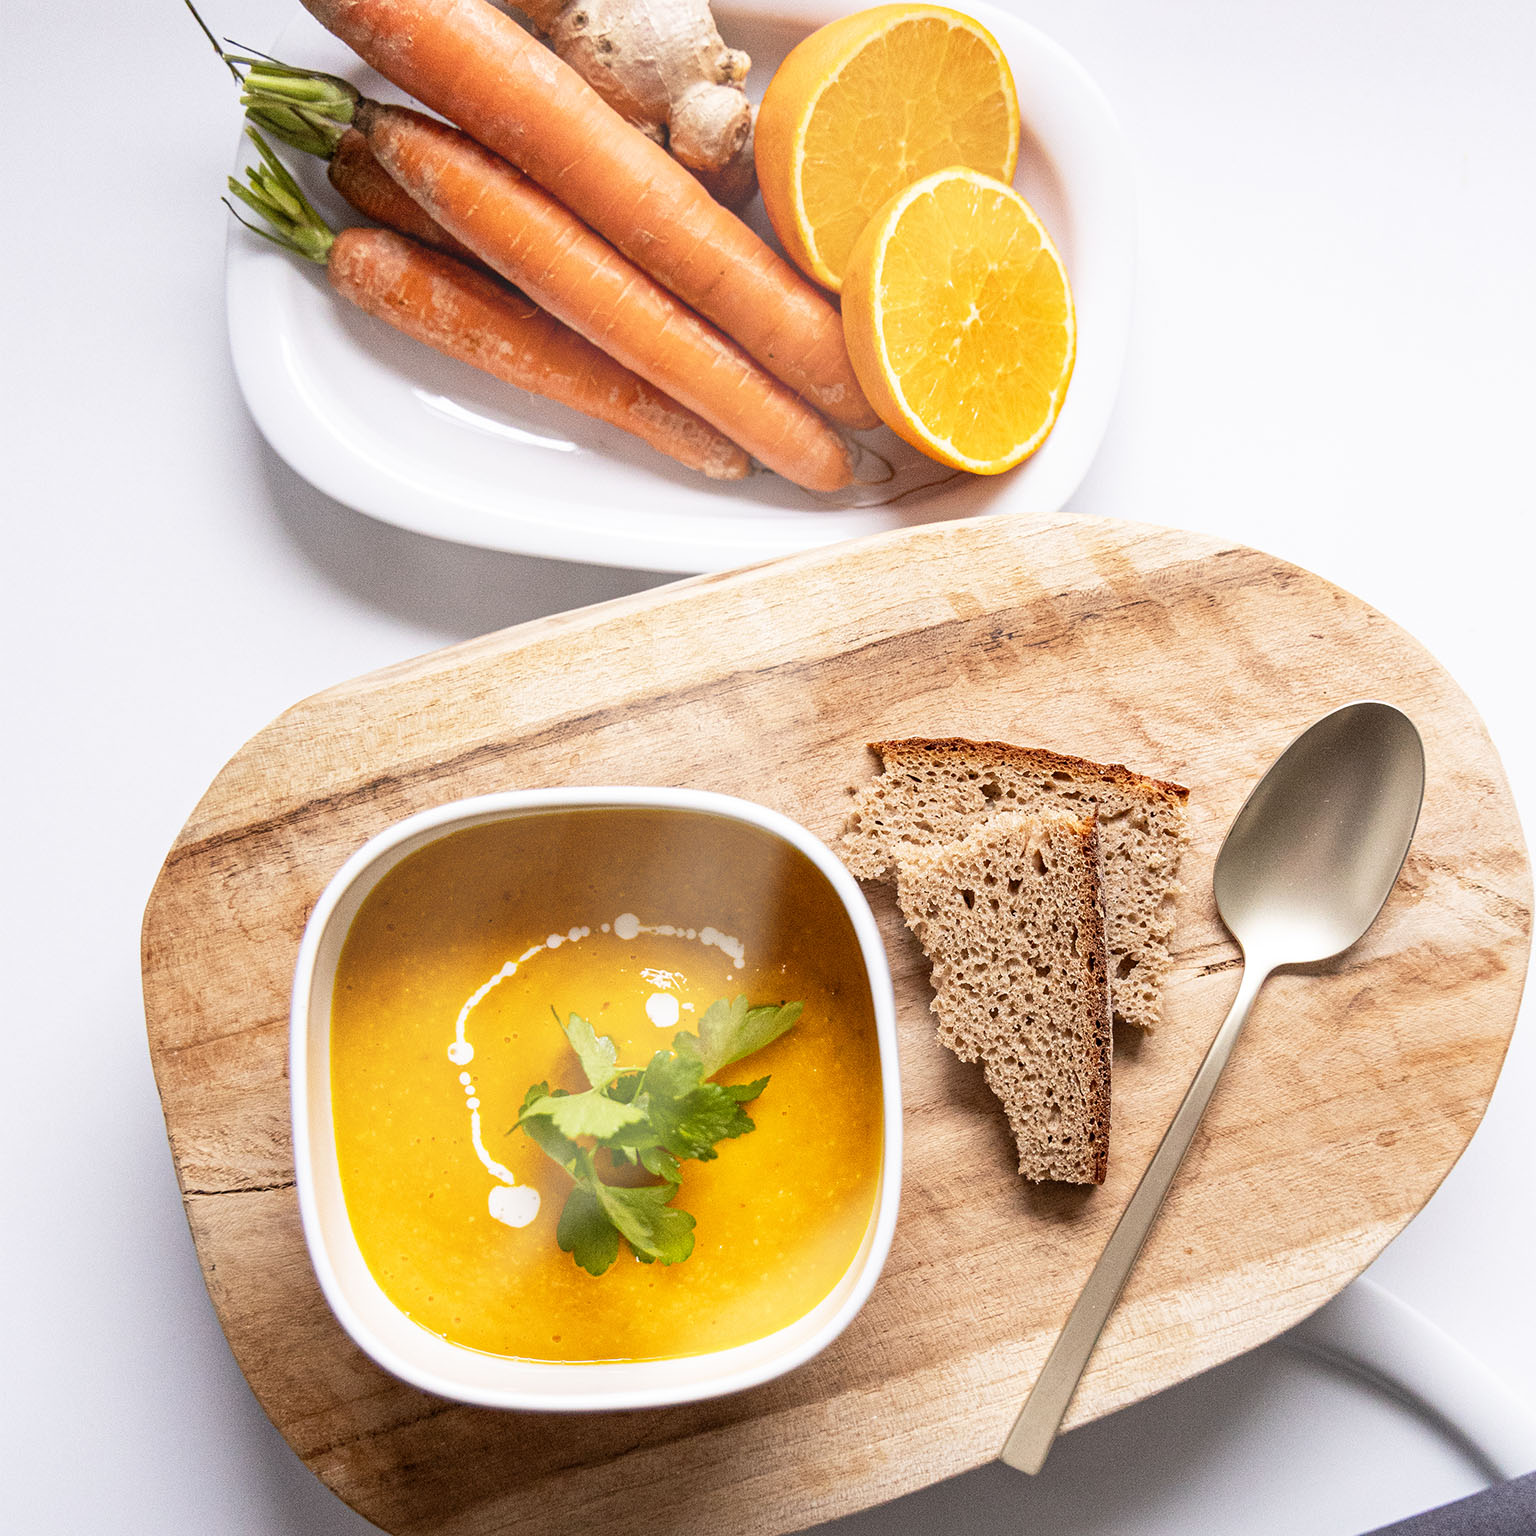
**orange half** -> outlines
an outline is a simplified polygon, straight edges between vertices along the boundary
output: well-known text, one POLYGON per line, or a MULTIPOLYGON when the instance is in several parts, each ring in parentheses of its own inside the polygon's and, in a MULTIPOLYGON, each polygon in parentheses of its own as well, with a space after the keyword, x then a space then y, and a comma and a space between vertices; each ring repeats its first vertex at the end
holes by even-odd
POLYGON ((965 165, 1006 181, 1014 175, 1019 147, 1019 108, 1013 77, 999 44, 983 26, 959 12, 933 5, 891 4, 865 10, 820 28, 792 51, 768 85, 755 128, 755 162, 767 214, 787 253, 809 277, 839 292, 848 258, 866 223, 889 198, 922 176, 952 165, 965 165))
POLYGON ((1020 462, 1044 442, 1059 415, 1076 359, 1076 325, 1070 288, 1062 259, 1033 210, 1010 186, 962 166, 927 176, 893 197, 866 227, 851 252, 843 290, 843 327, 854 369, 871 404, 890 429, 933 459, 976 474, 999 474, 1020 462))

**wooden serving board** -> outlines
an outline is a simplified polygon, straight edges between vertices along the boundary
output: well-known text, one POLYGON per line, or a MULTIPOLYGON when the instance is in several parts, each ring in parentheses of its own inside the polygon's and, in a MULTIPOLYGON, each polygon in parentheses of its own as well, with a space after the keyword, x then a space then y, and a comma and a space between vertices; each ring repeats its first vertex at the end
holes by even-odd
POLYGON ((1529 950, 1531 881, 1519 827, 1498 758, 1472 706, 1430 655, 1384 617, 1314 575, 1251 550, 1156 527, 1059 515, 934 525, 667 588, 511 629, 341 686, 298 705, 256 736, 218 776, 170 853, 145 915, 143 961, 150 1045, 190 1224, 219 1317, 256 1396, 299 1454, 342 1498, 392 1533, 639 1532, 654 1529, 646 1486, 664 1487, 669 1533, 782 1533, 861 1508, 990 1460, 1237 989, 1239 958, 1209 899, 1211 865, 1226 826, 1261 770, 1312 717, 1356 696, 1396 702, 1423 730, 1429 774, 1423 817, 1401 881, 1376 926, 1341 962, 1272 980, 1067 1418, 1081 1424, 1267 1341, 1339 1291, 1423 1205, 1462 1150, 1484 1111, 1513 1026, 1529 950), (1191 786, 1192 835, 1164 1028, 1148 1039, 1117 1041, 1110 1179, 1100 1190, 1028 1186, 1015 1175, 1005 1124, 979 1079, 932 1040, 925 966, 884 887, 869 887, 897 980, 907 1136, 901 1221, 885 1273, 861 1316, 822 1357, 762 1389, 676 1409, 588 1416, 507 1414, 445 1403, 396 1382, 356 1351, 329 1313, 307 1263, 292 1181, 285 1053, 290 977, 304 919, 330 875, 358 844, 401 816, 449 798, 517 787, 632 782, 727 790, 781 809, 830 842, 871 764, 866 739, 907 734, 995 737, 1126 764, 1191 786))

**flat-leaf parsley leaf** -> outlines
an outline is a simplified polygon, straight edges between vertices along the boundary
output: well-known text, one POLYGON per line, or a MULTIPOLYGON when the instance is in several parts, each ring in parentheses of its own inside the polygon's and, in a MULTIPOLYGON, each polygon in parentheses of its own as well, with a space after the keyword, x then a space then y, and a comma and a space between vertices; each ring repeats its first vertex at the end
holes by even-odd
POLYGON ((557 1225, 557 1242, 582 1269, 599 1276, 616 1261, 621 1236, 641 1262, 677 1263, 690 1257, 695 1217, 671 1203, 679 1188, 683 1161, 716 1159, 718 1143, 752 1132, 755 1125, 742 1106, 758 1098, 769 1084, 767 1076, 740 1086, 710 1082, 715 1073, 771 1043, 792 1028, 803 1008, 800 1002, 752 1007, 740 996, 714 1002, 700 1018, 699 1033, 679 1032, 670 1051, 657 1051, 643 1069, 620 1068, 612 1039, 597 1035, 589 1022, 573 1012, 561 1025, 591 1087, 573 1094, 541 1082, 527 1090, 516 1126, 529 1135, 574 1180, 557 1225), (639 1165, 662 1183, 637 1187, 607 1183, 600 1176, 595 1154, 601 1149, 615 1166, 639 1165))
POLYGON ((804 1006, 800 1002, 749 1007, 743 995, 729 1001, 722 999, 712 1003, 701 1018, 697 1041, 690 1035, 680 1035, 674 1045, 681 1047, 683 1041, 690 1041, 703 1063, 705 1076, 710 1077, 723 1068, 765 1047, 794 1026, 804 1006))

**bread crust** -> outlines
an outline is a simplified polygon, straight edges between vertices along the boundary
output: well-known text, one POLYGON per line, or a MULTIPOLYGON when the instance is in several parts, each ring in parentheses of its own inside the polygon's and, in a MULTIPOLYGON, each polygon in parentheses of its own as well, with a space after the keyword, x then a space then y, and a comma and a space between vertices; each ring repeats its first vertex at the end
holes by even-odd
POLYGON ((888 754, 906 749, 936 757, 973 757, 982 756, 1026 770, 1067 771, 1089 779, 1096 778, 1129 790, 1140 791, 1180 807, 1187 802, 1191 790, 1185 786, 1144 775, 1121 764, 1104 764, 1044 748, 1019 746, 1007 742, 949 737, 941 738, 908 737, 871 741, 866 745, 881 758, 882 764, 889 766, 888 754))
POLYGON ((1081 882, 1080 894, 1090 921, 1085 925, 1092 951, 1090 965, 1101 981, 1094 1037, 1094 1093, 1092 1115, 1094 1127, 1092 1145, 1095 1155, 1091 1183, 1102 1184, 1107 1176, 1111 1107, 1111 1078, 1113 1043, 1113 1025, 1110 999, 1106 909, 1101 875, 1102 863, 1099 832, 1096 818, 1088 818, 1083 840, 1087 871, 1081 882))

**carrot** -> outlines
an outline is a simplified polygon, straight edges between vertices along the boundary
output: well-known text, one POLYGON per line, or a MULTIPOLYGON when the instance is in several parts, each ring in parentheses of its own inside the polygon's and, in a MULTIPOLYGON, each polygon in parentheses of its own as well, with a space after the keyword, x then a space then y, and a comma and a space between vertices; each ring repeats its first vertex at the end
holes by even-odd
POLYGON ((498 379, 614 425, 689 468, 717 480, 740 480, 748 474, 751 462, 743 449, 520 295, 509 291, 492 277, 392 231, 355 228, 339 232, 326 268, 334 289, 357 306, 444 355, 460 360, 498 379))
POLYGON ((478 268, 480 264, 477 256, 434 221, 378 163, 361 132, 351 127, 342 134, 330 158, 327 173, 331 185, 356 210, 373 221, 478 268))
POLYGON ((856 428, 877 424, 851 370, 837 309, 733 214, 714 201, 664 149, 622 119, 577 73, 485 0, 303 0, 305 8, 376 70, 539 182, 651 276, 726 332, 770 372, 839 422, 856 428))
POLYGON ((812 491, 833 491, 853 483, 848 443, 791 390, 758 368, 742 350, 611 247, 540 186, 456 129, 406 108, 361 101, 353 118, 379 162, 441 226, 476 253, 487 265, 594 344, 714 425, 773 471, 812 491))
POLYGON ((248 171, 249 187, 229 178, 229 190, 268 221, 274 232, 255 230, 285 248, 325 266, 333 288, 355 305, 440 352, 523 389, 554 400, 625 430, 686 466, 715 479, 742 479, 750 469, 747 454, 715 429, 493 277, 393 231, 358 228, 332 232, 258 133, 249 129, 264 162, 248 171))

